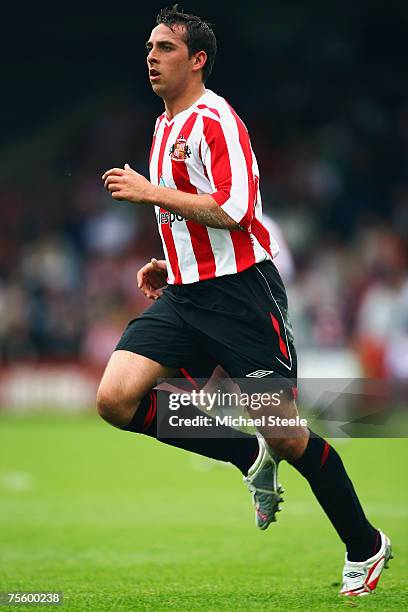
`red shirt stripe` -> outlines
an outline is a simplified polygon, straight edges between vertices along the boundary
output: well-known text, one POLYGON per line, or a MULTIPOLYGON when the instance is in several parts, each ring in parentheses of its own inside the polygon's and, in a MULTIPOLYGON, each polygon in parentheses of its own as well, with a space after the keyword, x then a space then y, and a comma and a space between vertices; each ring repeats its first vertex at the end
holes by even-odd
MULTIPOLYGON (((211 153, 211 170, 215 186, 217 191, 211 195, 221 207, 230 197, 232 182, 232 174, 230 160, 226 140, 221 126, 219 122, 204 117, 204 134, 211 153)), ((251 266, 255 263, 255 258, 253 246, 250 235, 248 233, 237 231, 231 231, 230 234, 234 249, 237 271, 237 273, 251 266)))
POLYGON ((231 106, 229 106, 231 112, 235 119, 237 125, 239 136, 239 140, 245 159, 247 169, 248 187, 248 207, 246 215, 242 219, 241 223, 244 227, 250 225, 254 216, 254 210, 256 198, 256 188, 255 181, 252 170, 252 151, 249 136, 245 125, 231 106))
MULTIPOLYGON (((210 241, 206 227, 191 220, 186 220, 186 225, 189 232, 192 245, 197 264, 199 275, 199 280, 210 278, 215 276, 216 268, 215 260, 210 241)), ((195 186, 191 184, 185 160, 176 160, 172 159, 172 173, 174 181, 178 190, 188 193, 197 194, 197 190, 195 186)), ((177 138, 183 137, 188 140, 197 118, 197 113, 192 113, 182 127, 177 138)))
POLYGON ((255 216, 252 222, 251 231, 262 247, 266 250, 268 254, 272 257, 271 249, 270 244, 270 236, 268 231, 255 216))
MULTIPOLYGON (((173 235, 169 224, 161 224, 162 233, 168 254, 170 266, 174 276, 174 282, 177 284, 181 284, 182 280, 179 265, 178 258, 173 235)), ((164 154, 169 136, 172 129, 172 124, 165 126, 158 158, 158 179, 159 183, 162 176, 164 154)), ((166 213, 165 209, 161 208, 159 213, 166 213)))
POLYGON ((149 156, 149 164, 150 164, 156 141, 156 138, 157 132, 160 127, 161 122, 163 119, 165 115, 164 113, 158 118, 157 122, 157 126, 154 133, 152 141, 152 143, 149 156))
POLYGON ((206 105, 202 104, 201 104, 197 106, 199 109, 206 109, 210 110, 213 113, 219 118, 220 118, 220 114, 218 110, 214 108, 211 108, 206 105))
POLYGON ((232 173, 226 140, 221 126, 218 121, 203 117, 204 136, 210 150, 211 156, 211 171, 216 191, 212 196, 219 205, 221 206, 229 199, 232 185, 232 173))
POLYGON ((234 249, 237 269, 237 272, 243 271, 256 263, 251 236, 247 232, 241 231, 231 231, 230 234, 234 249))

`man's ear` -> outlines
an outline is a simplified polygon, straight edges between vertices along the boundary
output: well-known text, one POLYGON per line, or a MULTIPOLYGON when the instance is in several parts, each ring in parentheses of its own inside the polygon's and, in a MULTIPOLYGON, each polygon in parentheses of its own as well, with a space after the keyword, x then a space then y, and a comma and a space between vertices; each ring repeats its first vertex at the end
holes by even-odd
POLYGON ((205 51, 201 51, 197 53, 194 56, 193 70, 195 71, 199 70, 203 68, 207 60, 207 55, 205 51))

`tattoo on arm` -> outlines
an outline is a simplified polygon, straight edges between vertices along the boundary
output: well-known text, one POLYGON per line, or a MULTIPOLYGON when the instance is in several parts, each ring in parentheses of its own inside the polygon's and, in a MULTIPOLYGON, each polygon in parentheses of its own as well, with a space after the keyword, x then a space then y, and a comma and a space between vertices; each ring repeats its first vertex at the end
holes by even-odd
POLYGON ((240 231, 244 229, 225 212, 217 203, 210 194, 190 194, 160 186, 154 188, 153 194, 154 196, 150 203, 155 204, 169 211, 180 215, 187 219, 192 220, 200 224, 217 229, 224 229, 240 231))
POLYGON ((218 229, 241 230, 241 227, 226 213, 217 205, 217 208, 208 208, 204 206, 197 206, 194 212, 194 221, 195 221, 206 226, 218 229))

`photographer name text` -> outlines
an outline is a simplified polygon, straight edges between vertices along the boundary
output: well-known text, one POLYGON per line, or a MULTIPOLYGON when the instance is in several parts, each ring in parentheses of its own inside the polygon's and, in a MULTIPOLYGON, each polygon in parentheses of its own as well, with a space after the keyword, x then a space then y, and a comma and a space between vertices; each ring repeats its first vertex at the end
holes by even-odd
POLYGON ((169 417, 169 424, 173 427, 213 427, 226 426, 234 428, 247 427, 256 427, 256 428, 269 426, 270 427, 307 427, 307 419, 297 416, 293 418, 283 418, 278 416, 268 415, 270 416, 263 415, 255 418, 242 416, 230 416, 232 415, 210 417, 202 415, 191 418, 182 417, 176 414, 169 417))

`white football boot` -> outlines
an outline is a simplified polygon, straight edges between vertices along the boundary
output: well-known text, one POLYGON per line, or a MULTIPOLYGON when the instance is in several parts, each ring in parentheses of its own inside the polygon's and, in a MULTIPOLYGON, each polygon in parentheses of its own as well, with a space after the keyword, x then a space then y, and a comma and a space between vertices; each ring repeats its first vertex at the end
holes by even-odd
POLYGON ((259 453, 256 460, 249 470, 247 475, 243 479, 252 494, 255 508, 255 521, 258 528, 265 531, 270 523, 276 521, 276 513, 282 510, 279 504, 284 501, 281 496, 285 490, 278 483, 278 464, 281 459, 273 455, 262 436, 258 435, 259 453))
POLYGON ((383 569, 388 567, 388 561, 393 558, 391 543, 390 539, 383 533, 379 530, 381 538, 381 546, 379 551, 372 557, 365 561, 359 562, 348 561, 346 553, 345 565, 343 571, 343 584, 340 593, 343 596, 365 596, 371 594, 375 589, 382 573, 383 569))

